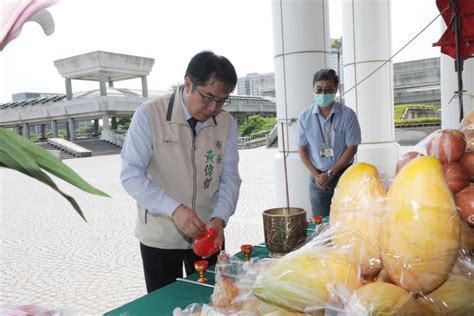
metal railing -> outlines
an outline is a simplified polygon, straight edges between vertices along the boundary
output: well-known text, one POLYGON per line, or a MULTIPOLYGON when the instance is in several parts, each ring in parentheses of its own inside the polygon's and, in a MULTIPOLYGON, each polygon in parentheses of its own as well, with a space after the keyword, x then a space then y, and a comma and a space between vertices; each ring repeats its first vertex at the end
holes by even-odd
POLYGON ((113 144, 117 146, 122 147, 125 140, 125 134, 121 134, 111 130, 107 129, 103 129, 100 136, 100 139, 113 144))
POLYGON ((271 130, 266 130, 259 132, 250 134, 249 136, 244 136, 238 137, 238 144, 241 145, 242 145, 251 141, 253 141, 259 139, 266 139, 266 138, 268 134, 271 130))
POLYGON ((267 135, 266 140, 266 146, 267 148, 271 146, 274 143, 278 136, 278 124, 275 124, 275 125, 272 129, 267 135))

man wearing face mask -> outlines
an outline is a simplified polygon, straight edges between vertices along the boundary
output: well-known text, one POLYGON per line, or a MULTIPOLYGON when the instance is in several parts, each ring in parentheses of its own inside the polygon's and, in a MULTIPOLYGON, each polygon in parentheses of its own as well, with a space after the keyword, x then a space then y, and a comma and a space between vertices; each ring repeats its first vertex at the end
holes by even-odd
POLYGON ((319 215, 324 217, 329 215, 332 196, 340 176, 352 163, 358 146, 361 142, 361 130, 355 113, 352 109, 334 100, 340 80, 333 69, 322 69, 315 73, 313 80, 314 103, 301 113, 298 121, 299 129, 299 138, 298 142, 300 159, 310 172, 309 190, 312 212, 313 216, 319 215))
MULTIPOLYGON (((224 245, 224 227, 235 211, 241 183, 238 169, 237 124, 230 114, 222 109, 236 85, 237 77, 234 67, 228 59, 206 50, 195 55, 189 62, 184 78, 184 84, 171 93, 147 101, 137 109, 131 122, 121 154, 122 164, 121 179, 123 187, 137 202, 138 207, 135 234, 140 243, 146 286, 149 293, 170 283, 183 276, 183 264, 188 275, 195 272, 194 261, 203 260, 192 251, 193 239, 207 228, 213 227, 217 231, 216 248, 224 245)), ((217 255, 206 258, 210 265, 216 263, 217 255)))

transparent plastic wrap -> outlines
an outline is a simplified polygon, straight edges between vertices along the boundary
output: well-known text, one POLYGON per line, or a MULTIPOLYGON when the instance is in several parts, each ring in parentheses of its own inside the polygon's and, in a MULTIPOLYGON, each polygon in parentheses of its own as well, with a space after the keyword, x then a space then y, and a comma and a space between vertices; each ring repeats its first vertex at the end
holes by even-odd
POLYGON ((329 286, 336 284, 352 290, 358 288, 362 283, 359 266, 349 257, 351 245, 337 246, 331 241, 331 236, 335 235, 335 229, 328 228, 313 238, 302 247, 280 258, 273 266, 259 274, 252 290, 253 295, 268 304, 277 306, 288 311, 299 312, 311 311, 316 312, 330 306, 337 311, 339 303, 337 299, 329 290, 329 286))
POLYGON ((39 316, 68 316, 81 315, 77 312, 72 310, 67 310, 59 308, 42 306, 33 304, 24 304, 20 305, 12 305, 8 306, 0 307, 0 316, 28 316, 32 315, 39 316))
MULTIPOLYGON (((440 314, 439 308, 425 309, 430 300, 420 301, 420 297, 425 298, 446 283, 456 261, 463 266, 465 278, 473 273, 468 259, 459 260, 461 221, 453 197, 444 179, 440 161, 433 157, 423 156, 415 159, 402 168, 391 184, 386 193, 375 167, 364 163, 355 164, 346 170, 336 188, 332 203, 329 228, 316 236, 303 247, 281 258, 275 265, 258 277, 253 290, 254 295, 266 302, 292 311, 321 312, 325 310, 348 315, 389 314, 417 315, 422 314, 440 314)), ((461 282, 452 285, 461 289, 457 293, 460 302, 470 299, 473 292, 464 292, 468 283, 461 282)), ((438 300, 436 304, 450 304, 450 299, 440 300, 442 296, 434 295, 431 300, 438 300)), ((457 303, 452 301, 453 309, 457 303)))
POLYGON ((349 250, 351 258, 360 265, 361 274, 365 276, 376 275, 382 268, 379 246, 379 233, 380 223, 385 205, 385 190, 379 177, 377 169, 372 165, 365 163, 357 163, 347 169, 341 177, 336 188, 332 201, 330 216, 330 224, 333 233, 331 236, 332 240, 337 246, 341 247, 349 245, 354 245, 349 250))
POLYGON ((387 193, 386 211, 382 223, 380 231, 380 246, 383 265, 391 280, 408 291, 421 294, 429 293, 441 285, 447 278, 455 262, 460 246, 460 223, 452 195, 444 179, 439 161, 435 157, 423 156, 413 160, 403 167, 393 181, 387 193))
POLYGON ((469 316, 474 315, 474 280, 467 277, 461 274, 451 274, 445 283, 429 294, 419 297, 417 300, 421 305, 423 309, 423 314, 430 315, 458 315, 469 316))
POLYGON ((245 263, 238 260, 218 265, 215 290, 212 299, 213 308, 224 314, 243 313, 258 315, 273 313, 310 313, 314 315, 378 315, 474 315, 473 262, 471 227, 460 220, 454 197, 445 180, 441 163, 437 158, 425 155, 414 158, 401 168, 395 178, 386 185, 386 179, 381 178, 376 167, 365 163, 357 163, 348 168, 339 181, 333 197, 329 224, 319 224, 315 232, 303 246, 278 259, 249 261, 245 263))
POLYGON ((461 123, 461 129, 465 136, 466 140, 466 151, 470 152, 474 150, 474 111, 469 111, 464 117, 461 123))
MULTIPOLYGON (((474 183, 474 151, 471 150, 468 143, 470 141, 463 131, 457 130, 437 130, 420 142, 410 151, 402 155, 397 163, 396 174, 403 168, 403 166, 415 158, 422 155, 427 155, 435 157, 441 162, 443 176, 450 190, 455 196, 455 202, 462 219, 467 223, 474 226, 474 187, 470 184, 474 183)), ((474 127, 472 122, 468 125, 474 127)))

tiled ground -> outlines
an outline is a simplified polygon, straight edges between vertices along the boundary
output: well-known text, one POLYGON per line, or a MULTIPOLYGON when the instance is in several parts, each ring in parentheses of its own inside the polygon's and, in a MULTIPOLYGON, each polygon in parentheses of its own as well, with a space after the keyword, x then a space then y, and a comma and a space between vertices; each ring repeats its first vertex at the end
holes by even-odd
MULTIPOLYGON (((0 169, 0 306, 24 303, 58 307, 85 315, 95 315, 110 310, 145 294, 138 243, 133 234, 135 215, 135 202, 123 190, 119 180, 120 160, 118 155, 66 160, 67 164, 88 181, 110 194, 111 199, 93 196, 78 190, 59 180, 58 185, 77 199, 88 221, 84 222, 61 196, 41 183, 11 170, 0 169)), ((242 243, 256 243, 264 240, 261 212, 265 209, 274 207, 275 182, 273 159, 278 150, 261 148, 240 151, 241 162, 240 169, 243 182, 237 211, 226 230, 227 250, 234 254, 242 243)))

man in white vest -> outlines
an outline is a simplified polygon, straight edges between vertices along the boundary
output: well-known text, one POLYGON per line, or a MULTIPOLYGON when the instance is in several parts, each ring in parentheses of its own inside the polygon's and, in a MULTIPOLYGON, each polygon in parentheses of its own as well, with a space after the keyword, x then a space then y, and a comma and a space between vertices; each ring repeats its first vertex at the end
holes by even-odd
MULTIPOLYGON (((222 247, 224 239, 224 228, 236 207, 241 181, 238 169, 237 124, 230 114, 222 109, 238 81, 234 67, 228 59, 208 51, 203 51, 194 56, 189 63, 184 78, 184 84, 173 93, 149 100, 137 109, 132 119, 121 154, 122 162, 121 182, 124 188, 137 202, 138 208, 135 234, 139 240, 147 289, 149 293, 170 283, 183 276, 183 262, 187 274, 195 273, 194 262, 201 259, 192 250, 193 239, 207 228, 214 227, 217 232, 216 245, 222 247)), ((210 264, 215 263, 217 255, 207 258, 210 264)))

